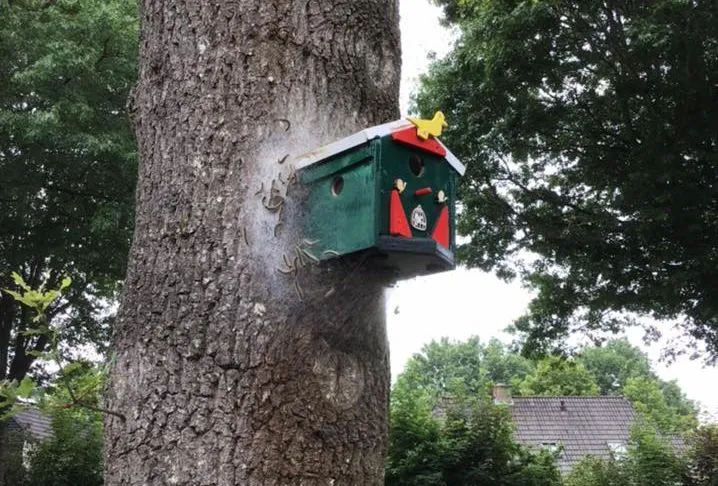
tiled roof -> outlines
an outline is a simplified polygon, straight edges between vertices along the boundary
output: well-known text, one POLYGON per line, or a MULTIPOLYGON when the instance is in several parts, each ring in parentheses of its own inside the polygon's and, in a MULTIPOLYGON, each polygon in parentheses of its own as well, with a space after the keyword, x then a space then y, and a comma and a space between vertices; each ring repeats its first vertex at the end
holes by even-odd
POLYGON ((627 445, 631 426, 635 416, 631 405, 624 397, 606 396, 594 397, 513 397, 510 409, 515 425, 515 437, 518 442, 526 445, 545 446, 555 444, 563 449, 557 461, 562 473, 566 473, 585 456, 589 455, 607 459, 611 457, 611 449, 609 445, 627 445))
POLYGON ((36 409, 28 408, 10 417, 9 430, 24 430, 29 432, 33 438, 41 440, 46 439, 52 435, 51 422, 50 418, 36 409))

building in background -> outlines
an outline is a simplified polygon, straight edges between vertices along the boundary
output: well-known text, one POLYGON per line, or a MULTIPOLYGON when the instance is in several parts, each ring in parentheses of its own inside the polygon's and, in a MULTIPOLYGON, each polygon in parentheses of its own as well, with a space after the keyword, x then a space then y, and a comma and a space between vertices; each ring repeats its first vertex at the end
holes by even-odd
POLYGON ((35 408, 28 407, 22 411, 15 414, 9 419, 8 428, 9 461, 12 468, 28 469, 30 455, 33 450, 39 443, 48 439, 52 436, 52 419, 35 408))
POLYGON ((522 445, 546 448, 554 454, 562 474, 567 475, 575 465, 588 455, 607 460, 613 457, 620 457, 626 454, 632 426, 636 416, 631 404, 627 399, 619 396, 559 396, 555 397, 543 396, 522 396, 512 397, 509 387, 505 385, 496 385, 493 390, 494 403, 508 405, 515 425, 515 440, 522 445))

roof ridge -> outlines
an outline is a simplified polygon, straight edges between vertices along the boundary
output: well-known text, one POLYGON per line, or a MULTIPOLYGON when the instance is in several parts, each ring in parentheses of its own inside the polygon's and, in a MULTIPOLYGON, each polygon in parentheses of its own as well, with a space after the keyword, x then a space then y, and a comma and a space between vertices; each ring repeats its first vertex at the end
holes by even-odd
MULTIPOLYGON (((331 142, 300 155, 293 159, 296 170, 300 171, 337 155, 345 152, 370 141, 376 138, 382 138, 396 131, 409 128, 415 126, 406 118, 401 119, 362 129, 338 140, 331 142)), ((440 139, 434 138, 444 149, 446 153, 442 158, 460 175, 464 175, 466 168, 459 160, 443 143, 440 139)))

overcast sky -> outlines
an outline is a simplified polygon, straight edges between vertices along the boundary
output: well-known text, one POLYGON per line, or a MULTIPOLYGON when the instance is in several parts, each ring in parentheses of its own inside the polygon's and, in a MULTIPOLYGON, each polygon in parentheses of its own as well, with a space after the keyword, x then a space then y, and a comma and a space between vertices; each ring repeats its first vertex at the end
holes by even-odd
MULTIPOLYGON (((524 314, 531 295, 517 283, 509 285, 488 274, 475 270, 459 269, 455 271, 401 282, 387 293, 388 330, 391 350, 392 373, 394 377, 400 373, 409 357, 420 350, 424 344, 444 336, 458 340, 477 335, 485 341, 495 337, 509 341, 510 337, 501 331, 516 318, 524 314)), ((407 114, 410 95, 416 85, 417 77, 427 69, 429 53, 434 52, 440 57, 450 50, 452 35, 438 23, 442 11, 425 0, 401 0, 401 23, 403 58, 401 101, 403 114, 407 114)), ((705 410, 718 420, 718 372, 717 368, 705 368, 698 362, 682 359, 669 366, 657 361, 662 346, 658 345, 649 348, 643 347, 652 359, 656 370, 665 379, 676 379, 689 398, 699 401, 705 410)), ((637 345, 642 345, 639 333, 631 333, 629 339, 637 345)))

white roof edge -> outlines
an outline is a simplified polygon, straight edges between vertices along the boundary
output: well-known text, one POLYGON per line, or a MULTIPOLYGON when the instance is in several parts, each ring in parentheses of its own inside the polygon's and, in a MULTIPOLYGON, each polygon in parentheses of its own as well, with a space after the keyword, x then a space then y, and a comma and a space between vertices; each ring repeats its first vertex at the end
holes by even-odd
POLYGON ((446 150, 446 155, 445 157, 448 163, 458 172, 460 176, 464 175, 466 171, 466 166, 462 163, 460 161, 441 141, 437 139, 438 143, 446 150))
MULTIPOLYGON (((405 119, 401 119, 395 121, 368 128, 337 141, 321 147, 301 155, 295 159, 295 164, 296 170, 300 170, 333 156, 351 149, 375 138, 381 138, 397 130, 410 127, 412 123, 405 119)), ((437 139, 439 143, 446 151, 446 160, 462 177, 466 170, 465 166, 448 149, 441 141, 437 139)))
POLYGON ((414 124, 405 119, 401 119, 395 121, 373 127, 363 130, 367 135, 368 139, 372 139, 377 137, 381 138, 397 130, 404 128, 408 128, 414 124))
POLYGON ((306 153, 296 158, 295 163, 296 170, 301 170, 318 162, 343 152, 378 137, 383 137, 398 129, 411 126, 411 122, 402 119, 365 129, 342 139, 306 153))

